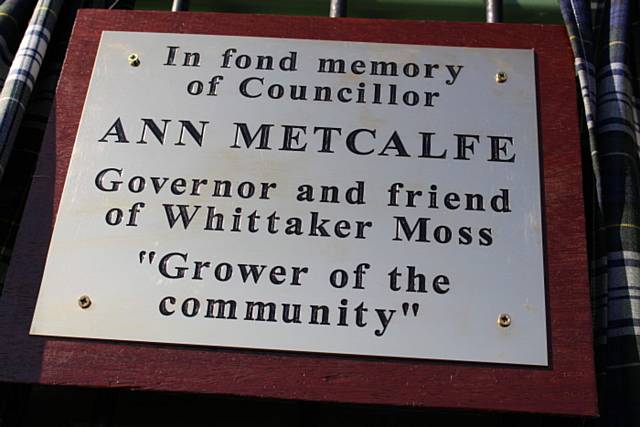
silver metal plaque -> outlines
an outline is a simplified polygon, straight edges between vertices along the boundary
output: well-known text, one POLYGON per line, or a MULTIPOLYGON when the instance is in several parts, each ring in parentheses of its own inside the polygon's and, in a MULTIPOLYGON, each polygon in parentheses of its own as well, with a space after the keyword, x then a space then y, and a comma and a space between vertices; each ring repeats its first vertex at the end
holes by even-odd
POLYGON ((535 365, 548 365, 539 157, 533 51, 244 37, 116 32, 103 33, 56 222, 31 331, 40 335, 359 355, 535 365))

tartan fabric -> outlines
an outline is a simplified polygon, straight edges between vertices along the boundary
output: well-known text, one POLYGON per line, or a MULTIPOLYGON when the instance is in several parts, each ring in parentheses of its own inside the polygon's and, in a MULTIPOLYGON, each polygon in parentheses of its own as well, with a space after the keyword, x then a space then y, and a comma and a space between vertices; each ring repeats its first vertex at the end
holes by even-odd
POLYGON ((591 293, 592 297, 596 359, 602 426, 640 426, 640 160, 639 155, 640 133, 638 93, 639 86, 640 36, 638 2, 626 0, 599 0, 592 2, 581 0, 561 0, 560 4, 575 56, 575 64, 583 107, 585 149, 592 173, 593 201, 589 211, 590 235, 591 293))
POLYGON ((33 14, 10 69, 0 95, 0 179, 3 174, 19 127, 37 78, 62 4, 62 0, 39 0, 35 7, 33 14))
POLYGON ((36 0, 7 0, 0 3, 0 89, 4 84, 5 80, 12 62, 19 43, 36 0))

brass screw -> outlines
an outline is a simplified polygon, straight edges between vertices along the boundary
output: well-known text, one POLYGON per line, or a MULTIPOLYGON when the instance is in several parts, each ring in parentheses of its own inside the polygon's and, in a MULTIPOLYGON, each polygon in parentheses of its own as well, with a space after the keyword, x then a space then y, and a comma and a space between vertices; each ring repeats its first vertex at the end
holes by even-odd
POLYGON ((512 321, 510 315, 506 313, 501 313, 498 318, 497 322, 499 326, 504 327, 508 327, 510 326, 512 321))
POLYGON ((496 82, 499 83, 503 83, 507 81, 507 77, 508 78, 506 73, 502 71, 501 71, 496 74, 496 82))
POLYGON ((133 53, 128 56, 128 61, 131 66, 136 67, 140 65, 140 60, 139 56, 135 53, 133 53))
POLYGON ((92 303, 91 299, 87 295, 83 295, 78 299, 78 303, 79 305, 82 309, 86 309, 90 307, 92 303))

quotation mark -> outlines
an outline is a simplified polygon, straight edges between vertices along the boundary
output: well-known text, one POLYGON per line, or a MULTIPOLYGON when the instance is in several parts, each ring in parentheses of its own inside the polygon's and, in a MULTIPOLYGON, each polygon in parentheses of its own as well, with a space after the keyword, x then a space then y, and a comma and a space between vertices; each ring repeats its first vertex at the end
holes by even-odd
POLYGON ((148 253, 145 251, 140 251, 139 254, 139 263, 142 264, 147 256, 148 256, 148 261, 151 265, 155 257, 156 253, 155 251, 152 251, 148 253))
POLYGON ((406 302, 402 304, 402 309, 404 316, 408 316, 410 308, 412 311, 414 316, 418 315, 419 308, 419 304, 417 303, 410 304, 406 302))

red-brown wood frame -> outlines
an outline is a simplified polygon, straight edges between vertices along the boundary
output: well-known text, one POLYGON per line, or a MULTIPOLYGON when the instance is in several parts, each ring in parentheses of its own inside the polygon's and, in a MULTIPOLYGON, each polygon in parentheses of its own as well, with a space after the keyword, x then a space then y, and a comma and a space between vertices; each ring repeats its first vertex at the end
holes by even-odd
POLYGON ((19 234, 0 307, 0 381, 208 393, 305 400, 584 415, 597 415, 597 410, 587 269, 581 164, 572 55, 565 30, 560 26, 462 23, 215 14, 81 10, 78 15, 57 92, 56 101, 19 234), (454 46, 535 49, 540 137, 542 152, 549 333, 551 364, 547 368, 340 356, 39 337, 28 333, 44 266, 51 233, 85 99, 102 30, 257 36, 454 46))

